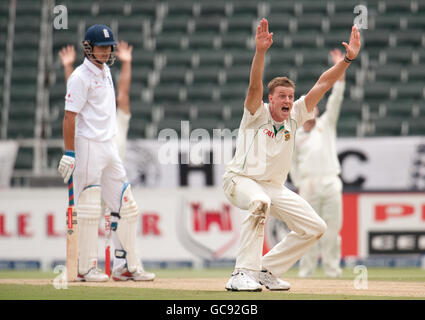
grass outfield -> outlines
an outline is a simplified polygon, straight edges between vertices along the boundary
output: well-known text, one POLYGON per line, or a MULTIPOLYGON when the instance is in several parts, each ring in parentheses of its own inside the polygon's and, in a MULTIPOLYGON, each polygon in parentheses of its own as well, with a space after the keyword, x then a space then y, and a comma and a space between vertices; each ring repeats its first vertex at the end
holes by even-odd
MULTIPOLYGON (((262 300, 323 299, 353 300, 358 299, 425 299, 425 297, 401 297, 369 296, 365 290, 365 295, 325 294, 303 294, 290 292, 271 292, 267 290, 255 293, 234 292, 218 291, 194 290, 180 290, 149 288, 105 287, 73 286, 68 286, 68 290, 57 290, 51 285, 0 284, 0 300, 15 299, 37 299, 48 300, 61 299, 65 300, 72 299, 94 299, 99 300, 122 299, 131 300, 135 299, 152 300, 224 300, 228 299, 235 300, 262 300)), ((425 283, 425 270, 418 268, 370 268, 368 270, 368 281, 415 282, 425 283)), ((209 269, 203 270, 181 269, 170 270, 166 269, 148 270, 155 272, 158 279, 176 278, 185 279, 208 278, 227 279, 230 275, 232 269, 209 269)), ((52 272, 8 271, 0 271, 0 279, 53 279, 59 275, 52 272)), ((353 280, 357 277, 352 268, 344 270, 341 280, 353 280)), ((292 269, 282 278, 297 278, 297 269, 292 269)), ((325 279, 323 272, 319 270, 313 279, 325 279)))

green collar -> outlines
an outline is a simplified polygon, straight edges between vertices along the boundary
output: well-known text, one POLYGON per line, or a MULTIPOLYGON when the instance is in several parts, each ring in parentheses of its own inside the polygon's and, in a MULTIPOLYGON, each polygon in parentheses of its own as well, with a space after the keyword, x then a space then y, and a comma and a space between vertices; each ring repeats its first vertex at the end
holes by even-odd
POLYGON ((284 125, 283 125, 278 129, 274 126, 276 125, 273 125, 275 136, 276 136, 278 132, 284 129, 284 125))

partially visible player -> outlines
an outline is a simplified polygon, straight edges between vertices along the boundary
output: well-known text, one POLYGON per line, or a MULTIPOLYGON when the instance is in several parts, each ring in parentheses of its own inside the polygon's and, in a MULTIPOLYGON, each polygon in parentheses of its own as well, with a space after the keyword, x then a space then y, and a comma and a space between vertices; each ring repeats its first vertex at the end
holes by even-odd
POLYGON ((117 118, 114 86, 109 67, 113 63, 115 43, 111 29, 104 25, 94 25, 87 29, 84 41, 85 58, 83 64, 73 71, 67 82, 67 88, 63 126, 65 153, 60 162, 58 170, 66 183, 73 174, 75 190, 74 195, 77 209, 79 230, 79 280, 84 281, 106 281, 110 279, 97 268, 97 255, 98 227, 101 215, 101 197, 111 211, 111 226, 116 258, 123 262, 116 269, 114 260, 113 280, 153 280, 155 275, 144 270, 138 257, 136 247, 136 233, 138 209, 114 140, 117 130, 117 118))
POLYGON ((349 43, 342 43, 346 49, 345 58, 323 73, 309 92, 294 102, 295 87, 293 82, 284 76, 272 79, 268 85, 268 103, 263 103, 263 76, 265 55, 273 42, 273 33, 269 32, 267 19, 262 19, 256 33, 255 44, 256 48, 251 68, 249 85, 244 105, 244 111, 239 130, 235 155, 227 166, 223 179, 223 189, 228 200, 237 207, 248 211, 241 228, 240 242, 234 271, 226 285, 226 290, 241 291, 261 291, 263 285, 270 290, 288 290, 291 284, 279 278, 315 244, 326 231, 326 224, 323 220, 305 200, 284 186, 291 164, 296 130, 309 120, 314 118, 314 109, 324 95, 334 84, 358 55, 360 48, 360 35, 357 27, 353 26, 349 43), (282 241, 276 244, 263 258, 264 224, 269 214, 284 221, 291 231, 282 241))
MULTIPOLYGON (((303 127, 298 129, 295 144, 293 163, 290 173, 294 185, 299 191, 300 196, 307 200, 313 208, 327 224, 327 230, 318 242, 300 259, 299 277, 309 277, 314 275, 320 253, 324 272, 329 277, 340 277, 342 273, 340 266, 341 250, 341 238, 339 234, 342 224, 342 183, 339 177, 341 170, 336 150, 336 130, 345 88, 345 73, 343 73, 334 85, 326 105, 326 111, 320 116, 306 122, 303 127)), ((340 50, 336 49, 330 52, 334 65, 344 59, 344 55, 340 50)))

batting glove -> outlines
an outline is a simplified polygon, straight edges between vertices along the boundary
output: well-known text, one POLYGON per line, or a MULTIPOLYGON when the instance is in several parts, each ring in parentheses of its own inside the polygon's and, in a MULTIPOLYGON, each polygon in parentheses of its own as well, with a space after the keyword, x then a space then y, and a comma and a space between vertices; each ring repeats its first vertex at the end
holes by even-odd
POLYGON ((58 170, 64 180, 64 183, 67 183, 69 180, 74 171, 75 167, 75 152, 69 150, 65 152, 65 153, 62 157, 59 164, 58 170))

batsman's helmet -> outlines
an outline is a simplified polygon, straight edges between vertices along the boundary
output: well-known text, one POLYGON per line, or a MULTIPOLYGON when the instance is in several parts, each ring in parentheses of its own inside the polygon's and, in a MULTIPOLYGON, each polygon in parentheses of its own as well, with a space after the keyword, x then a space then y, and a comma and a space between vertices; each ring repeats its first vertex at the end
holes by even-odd
POLYGON ((83 41, 83 45, 85 53, 87 57, 92 57, 97 63, 102 64, 101 62, 97 60, 93 54, 93 46, 111 46, 111 55, 106 63, 109 67, 114 63, 116 58, 114 52, 116 47, 116 43, 114 39, 113 32, 108 26, 100 24, 95 24, 97 25, 90 26, 87 30, 83 41))

